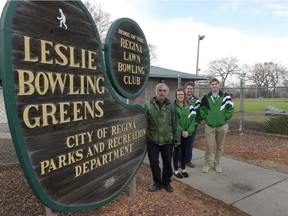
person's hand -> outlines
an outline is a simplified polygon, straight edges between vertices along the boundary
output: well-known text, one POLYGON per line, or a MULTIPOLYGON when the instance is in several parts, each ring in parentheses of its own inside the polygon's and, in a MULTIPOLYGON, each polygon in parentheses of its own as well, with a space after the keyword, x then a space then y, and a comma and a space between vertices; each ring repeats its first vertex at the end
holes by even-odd
POLYGON ((180 145, 180 142, 174 142, 174 147, 176 147, 180 145))

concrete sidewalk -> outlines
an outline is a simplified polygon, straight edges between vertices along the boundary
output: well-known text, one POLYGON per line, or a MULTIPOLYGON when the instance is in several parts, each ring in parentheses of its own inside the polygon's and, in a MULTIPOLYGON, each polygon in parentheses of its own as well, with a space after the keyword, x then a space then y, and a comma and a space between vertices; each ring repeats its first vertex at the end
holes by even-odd
MULTIPOLYGON (((207 173, 202 173, 201 169, 204 164, 204 151, 196 149, 193 149, 193 163, 195 164, 195 168, 191 168, 187 167, 186 169, 189 174, 189 178, 176 179, 195 188, 212 197, 232 205, 249 214, 255 216, 281 216, 288 215, 288 175, 266 169, 253 165, 245 163, 225 157, 221 157, 221 165, 223 172, 219 174, 213 168, 207 173)), ((146 156, 144 162, 149 163, 146 156)))

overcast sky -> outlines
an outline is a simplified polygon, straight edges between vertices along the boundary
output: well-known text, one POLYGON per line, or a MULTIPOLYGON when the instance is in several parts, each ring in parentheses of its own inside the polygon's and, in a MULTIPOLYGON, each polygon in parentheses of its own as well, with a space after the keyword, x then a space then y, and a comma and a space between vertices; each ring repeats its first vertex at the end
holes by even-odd
POLYGON ((205 35, 204 39, 200 41, 199 65, 200 73, 206 70, 209 61, 220 58, 233 56, 238 58, 241 64, 246 64, 253 65, 259 62, 272 61, 286 65, 288 62, 287 54, 288 50, 288 1, 282 1, 264 0, 260 1, 246 0, 178 0, 125 0, 121 1, 105 0, 101 0, 104 10, 111 13, 113 20, 123 17, 128 17, 133 19, 139 24, 143 31, 148 42, 158 47, 158 52, 159 66, 191 73, 195 73, 196 69, 198 35, 205 35))
MULTIPOLYGON (((253 65, 260 62, 271 61, 288 66, 288 60, 287 56, 288 48, 288 1, 266 0, 175 0, 95 0, 102 3, 104 11, 111 13, 112 20, 127 17, 136 21, 143 31, 148 42, 156 46, 158 59, 157 66, 195 74, 196 70, 198 35, 205 35, 204 39, 200 41, 199 68, 201 69, 200 74, 207 70, 207 66, 209 61, 221 58, 233 56, 238 58, 241 65, 244 64, 253 65)), ((4 2, 0 1, 0 11, 3 8, 4 2)))

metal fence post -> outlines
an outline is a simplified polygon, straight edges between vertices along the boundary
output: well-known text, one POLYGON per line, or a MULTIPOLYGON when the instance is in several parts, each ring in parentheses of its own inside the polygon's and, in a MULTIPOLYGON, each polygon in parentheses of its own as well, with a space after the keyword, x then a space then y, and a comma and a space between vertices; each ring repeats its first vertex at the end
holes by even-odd
POLYGON ((243 111, 244 113, 243 98, 244 89, 243 82, 243 78, 241 75, 240 82, 240 112, 239 110, 240 114, 240 120, 239 131, 241 131, 242 133, 243 127, 243 111))

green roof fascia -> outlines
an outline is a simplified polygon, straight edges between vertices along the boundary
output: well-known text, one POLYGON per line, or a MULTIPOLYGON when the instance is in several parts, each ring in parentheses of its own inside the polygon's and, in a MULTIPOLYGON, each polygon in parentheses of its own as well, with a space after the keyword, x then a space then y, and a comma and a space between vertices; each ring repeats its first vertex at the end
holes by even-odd
POLYGON ((154 66, 150 66, 150 72, 149 77, 157 77, 174 78, 178 78, 178 77, 186 79, 199 80, 206 80, 209 79, 203 76, 194 75, 192 74, 178 71, 164 68, 154 66))

